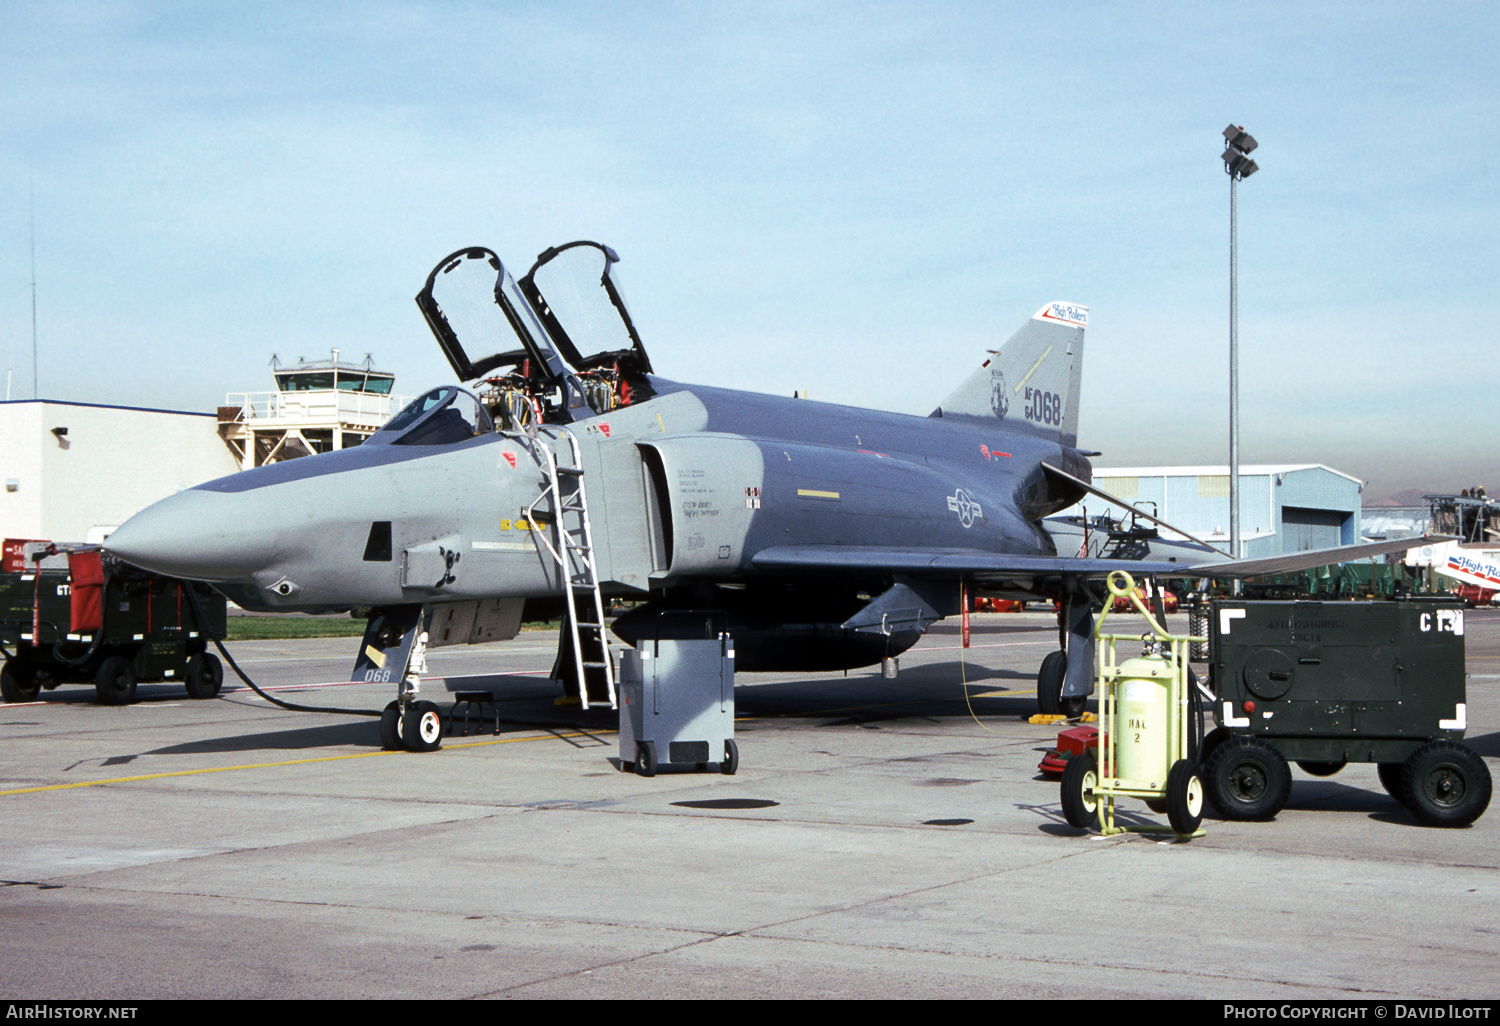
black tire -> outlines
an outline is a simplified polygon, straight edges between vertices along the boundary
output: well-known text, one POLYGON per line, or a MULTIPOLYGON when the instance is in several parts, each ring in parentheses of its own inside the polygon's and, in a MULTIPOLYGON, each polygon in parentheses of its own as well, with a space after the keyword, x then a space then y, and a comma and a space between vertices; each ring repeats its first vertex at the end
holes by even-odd
POLYGON ((1063 713, 1061 693, 1066 674, 1066 653, 1062 650, 1057 650, 1048 654, 1044 659, 1039 669, 1037 679, 1037 699, 1039 711, 1045 715, 1057 715, 1063 713))
POLYGON ((1226 741, 1235 736, 1227 727, 1216 727, 1203 738, 1200 746, 1197 760, 1200 766, 1206 767, 1210 756, 1217 747, 1226 741))
POLYGON ((1242 736, 1230 738, 1215 749, 1204 771, 1203 783, 1208 799, 1225 819, 1243 821, 1266 820, 1274 818, 1284 807, 1290 796, 1291 776, 1287 761, 1276 749, 1256 739, 1242 736))
POLYGON ((430 752, 440 749, 443 735, 443 723, 441 713, 437 705, 429 701, 421 701, 408 704, 400 729, 402 743, 406 750, 413 752, 430 752))
POLYGON ((399 750, 403 748, 402 739, 402 720, 399 701, 392 700, 383 711, 380 722, 380 736, 382 748, 386 750, 399 750))
POLYGON ((1347 761, 1306 761, 1300 760, 1296 762, 1298 767, 1308 774, 1319 777, 1328 777, 1337 774, 1347 765, 1347 761))
POLYGON ((1397 801, 1404 803, 1402 796, 1401 782, 1403 763, 1379 763, 1377 769, 1377 774, 1382 785, 1389 795, 1397 801))
POLYGON ((1096 760, 1092 754, 1085 753, 1068 758, 1061 780, 1061 803, 1065 819, 1070 826, 1081 829, 1091 829, 1099 824, 1099 798, 1094 794, 1099 778, 1096 760))
POLYGON ((7 702, 28 702, 34 700, 39 692, 40 686, 34 673, 14 659, 7 659, 0 671, 0 696, 7 702))
POLYGON ((1483 759, 1465 745, 1448 741, 1432 741, 1418 749, 1403 763, 1402 776, 1403 804, 1423 823, 1436 827, 1465 827, 1477 820, 1489 806, 1492 790, 1491 775, 1483 759))
POLYGON ((720 764, 720 772, 725 775, 735 775, 739 764, 739 754, 736 740, 730 739, 725 741, 725 749, 723 759, 720 764))
POLYGON ((223 679, 223 668, 219 659, 211 653, 201 653, 190 657, 184 683, 189 697, 196 699, 210 699, 218 695, 221 688, 223 679))
POLYGON ((647 741, 639 741, 637 745, 637 758, 635 762, 635 772, 639 775, 645 777, 653 777, 657 770, 657 761, 654 743, 647 741))
POLYGON ((94 679, 97 700, 102 704, 115 705, 126 705, 133 701, 136 693, 138 680, 131 661, 115 656, 106 658, 99 666, 94 679))
POLYGON ((1198 764, 1192 760, 1182 759, 1173 764, 1169 772, 1166 785, 1167 811, 1169 822, 1178 835, 1190 835, 1200 827, 1203 814, 1204 789, 1198 764))

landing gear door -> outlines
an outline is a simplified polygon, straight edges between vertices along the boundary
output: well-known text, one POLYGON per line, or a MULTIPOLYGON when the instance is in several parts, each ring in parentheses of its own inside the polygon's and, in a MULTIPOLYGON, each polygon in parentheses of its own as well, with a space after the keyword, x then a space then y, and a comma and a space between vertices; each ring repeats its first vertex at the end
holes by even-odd
POLYGON ((495 253, 480 246, 453 253, 434 267, 416 301, 454 371, 462 382, 472 382, 499 368, 517 366, 529 359, 534 373, 560 384, 566 370, 541 324, 495 253))
POLYGON ((576 371, 615 367, 628 374, 647 374, 653 369, 624 302, 617 269, 619 257, 611 248, 595 242, 578 241, 544 251, 519 285, 569 365, 576 371))

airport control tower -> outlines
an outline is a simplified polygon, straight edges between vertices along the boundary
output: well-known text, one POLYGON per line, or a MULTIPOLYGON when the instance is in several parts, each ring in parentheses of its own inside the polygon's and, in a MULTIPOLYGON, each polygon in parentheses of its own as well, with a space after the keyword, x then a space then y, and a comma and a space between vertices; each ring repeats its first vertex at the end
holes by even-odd
POLYGON ((304 456, 351 447, 362 442, 411 399, 391 394, 395 375, 374 369, 368 356, 363 364, 341 362, 336 348, 328 361, 305 361, 283 368, 273 356, 273 374, 277 387, 275 391, 227 394, 225 405, 218 408, 218 430, 242 470, 304 456))

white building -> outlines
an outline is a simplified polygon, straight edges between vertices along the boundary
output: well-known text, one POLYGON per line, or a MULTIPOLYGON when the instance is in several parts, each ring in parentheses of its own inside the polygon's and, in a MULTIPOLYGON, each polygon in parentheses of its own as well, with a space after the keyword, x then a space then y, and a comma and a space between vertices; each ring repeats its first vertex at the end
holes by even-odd
MULTIPOLYGON (((1316 464, 1240 465, 1240 536, 1244 556, 1252 558, 1356 543, 1360 540, 1361 480, 1318 463, 1316 464)), ((1209 542, 1226 547, 1230 537, 1229 467, 1221 465, 1141 468, 1093 468, 1093 482, 1097 487, 1209 542)), ((1092 496, 1064 513, 1122 517, 1126 512, 1092 496)))
POLYGON ((0 402, 0 533, 0 537, 68 542, 96 542, 138 510, 173 493, 239 470, 234 456, 218 434, 214 414, 39 400, 0 402))

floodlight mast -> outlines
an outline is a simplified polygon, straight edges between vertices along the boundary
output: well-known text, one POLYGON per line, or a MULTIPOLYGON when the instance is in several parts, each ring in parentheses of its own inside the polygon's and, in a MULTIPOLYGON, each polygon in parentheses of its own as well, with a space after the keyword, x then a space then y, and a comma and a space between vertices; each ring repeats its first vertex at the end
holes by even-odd
MULTIPOLYGON (((1230 200, 1230 510, 1231 552, 1235 558, 1243 558, 1240 531, 1238 361, 1237 256, 1237 182, 1258 170, 1257 164, 1247 156, 1259 144, 1242 127, 1231 124, 1222 132, 1227 145, 1222 157, 1231 182, 1230 200)), ((1240 589, 1236 581, 1235 592, 1240 589)))

